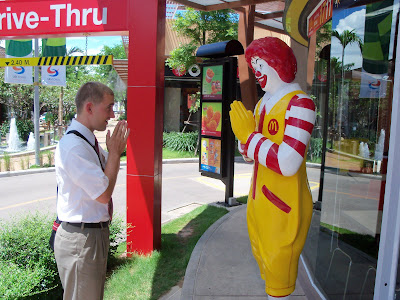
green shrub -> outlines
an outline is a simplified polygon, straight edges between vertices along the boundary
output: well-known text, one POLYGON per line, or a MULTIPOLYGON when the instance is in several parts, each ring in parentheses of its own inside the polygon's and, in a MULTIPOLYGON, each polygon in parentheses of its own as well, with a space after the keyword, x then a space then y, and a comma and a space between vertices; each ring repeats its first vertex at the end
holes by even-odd
POLYGON ((20 139, 24 141, 27 141, 29 137, 30 132, 34 132, 34 125, 32 121, 30 120, 17 120, 16 122, 17 128, 19 135, 20 139))
MULTIPOLYGON (((46 216, 42 214, 36 213, 17 218, 10 222, 2 222, 0 225, 0 264, 10 264, 10 268, 6 270, 15 274, 26 272, 25 276, 25 281, 9 281, 9 275, 1 269, 0 280, 2 283, 1 293, 5 290, 10 291, 15 291, 15 295, 8 295, 9 299, 14 299, 22 295, 20 293, 26 296, 50 289, 56 286, 61 286, 59 279, 54 255, 49 246, 48 242, 52 226, 53 218, 46 216)), ((0 298, 6 297, 0 293, 0 298)))
MULTIPOLYGON (((56 216, 49 216, 39 213, 35 213, 15 218, 10 222, 0 221, 0 299, 15 299, 28 297, 30 299, 54 299, 58 297, 62 294, 62 289, 53 252, 50 248, 48 242, 50 235, 53 221, 56 216)), ((116 216, 110 226, 110 250, 108 254, 108 261, 112 258, 117 250, 118 245, 125 240, 123 223, 121 217, 116 216)))
POLYGON ((0 126, 0 130, 1 136, 6 137, 6 134, 9 133, 10 129, 10 122, 8 121, 4 121, 0 126))
POLYGON ((48 165, 51 166, 52 166, 53 152, 49 150, 46 154, 48 161, 48 165))
POLYGON ((310 141, 309 148, 307 155, 307 160, 310 161, 314 162, 319 160, 320 157, 321 159, 322 153, 323 139, 321 138, 315 138, 311 137, 310 141))
POLYGON ((109 261, 114 258, 115 253, 116 255, 117 249, 118 247, 121 243, 126 242, 126 232, 122 217, 118 215, 114 214, 113 217, 110 227, 110 244, 108 256, 108 261, 109 261))
POLYGON ((42 167, 39 165, 33 164, 35 165, 32 165, 28 168, 31 169, 37 169, 42 167))
POLYGON ((8 154, 10 153, 4 152, 3 155, 4 164, 5 168, 6 171, 10 171, 11 169, 11 156, 8 154))
POLYGON ((194 132, 189 132, 185 133, 177 132, 168 132, 170 133, 164 132, 163 135, 163 147, 169 148, 169 149, 177 151, 194 151, 196 147, 198 139, 198 132, 196 131, 194 132))
MULTIPOLYGON (((44 279, 43 276, 46 272, 45 268, 46 267, 42 266, 31 268, 32 267, 22 268, 17 265, 13 263, 7 263, 3 261, 0 261, 1 278, 0 285, 0 295, 2 299, 12 299, 25 298, 29 295, 32 295, 32 287, 39 286, 44 279)), ((43 295, 41 292, 41 296, 45 296, 47 291, 43 291, 43 295)), ((61 289, 58 293, 61 294, 61 289)), ((43 299, 45 297, 39 297, 43 299)))
POLYGON ((51 167, 53 166, 52 162, 53 156, 53 152, 50 150, 45 150, 47 151, 43 151, 39 152, 40 165, 43 167, 51 167), (47 158, 47 163, 44 163, 44 159, 45 155, 47 158))

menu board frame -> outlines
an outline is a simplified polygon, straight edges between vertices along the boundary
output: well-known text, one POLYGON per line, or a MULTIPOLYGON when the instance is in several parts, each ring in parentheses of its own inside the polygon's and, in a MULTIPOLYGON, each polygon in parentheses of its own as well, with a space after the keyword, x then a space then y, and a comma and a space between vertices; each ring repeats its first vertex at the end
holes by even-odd
POLYGON ((203 175, 219 179, 226 177, 226 161, 225 152, 226 146, 227 130, 230 130, 229 111, 229 104, 230 104, 228 92, 230 84, 229 69, 229 58, 223 58, 221 59, 214 59, 203 63, 201 67, 201 99, 200 103, 201 121, 199 136, 200 155, 199 164, 199 170, 203 175), (203 142, 211 140, 220 140, 221 150, 216 153, 211 149, 212 155, 217 154, 220 166, 218 171, 213 163, 215 160, 213 156, 209 158, 212 163, 209 165, 204 164, 204 157, 210 155, 208 150, 203 153, 202 148, 203 142), (215 76, 207 76, 207 70, 212 69, 215 76), (218 84, 212 90, 211 86, 214 82, 218 84))

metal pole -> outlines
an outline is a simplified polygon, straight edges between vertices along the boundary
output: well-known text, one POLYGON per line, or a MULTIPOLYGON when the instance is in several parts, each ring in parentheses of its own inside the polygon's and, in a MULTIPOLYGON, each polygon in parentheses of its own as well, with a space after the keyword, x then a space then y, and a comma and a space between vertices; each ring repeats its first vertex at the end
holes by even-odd
MULTIPOLYGON (((40 149, 40 138, 39 117, 39 113, 40 109, 39 102, 39 90, 38 86, 39 72, 38 66, 35 66, 34 69, 34 122, 35 144, 35 163, 36 165, 40 165, 40 155, 39 157, 40 149)), ((39 49, 39 44, 38 39, 35 39, 35 57, 38 57, 39 49)))
MULTIPOLYGON (((385 194, 384 201, 379 247, 378 259, 374 293, 374 300, 385 299, 395 299, 395 292, 397 284, 398 263, 399 259, 400 239, 400 206, 399 202, 400 186, 400 174, 398 171, 398 163, 400 160, 400 153, 398 150, 400 147, 400 85, 399 77, 400 65, 400 39, 398 37, 394 45, 395 49, 393 59, 395 63, 394 69, 392 106, 390 130, 389 150, 387 166, 385 194)), ((400 27, 399 19, 397 19, 397 24, 396 37, 400 27)))
POLYGON ((234 185, 234 170, 235 148, 235 138, 234 134, 230 125, 229 113, 230 105, 236 98, 237 84, 236 74, 237 66, 237 59, 234 57, 229 57, 229 68, 228 75, 229 77, 228 81, 229 83, 227 95, 227 99, 223 99, 228 102, 226 105, 226 111, 225 113, 226 121, 229 125, 227 127, 225 140, 226 158, 226 177, 222 179, 226 186, 225 189, 225 202, 229 207, 231 204, 229 198, 233 197, 234 185))

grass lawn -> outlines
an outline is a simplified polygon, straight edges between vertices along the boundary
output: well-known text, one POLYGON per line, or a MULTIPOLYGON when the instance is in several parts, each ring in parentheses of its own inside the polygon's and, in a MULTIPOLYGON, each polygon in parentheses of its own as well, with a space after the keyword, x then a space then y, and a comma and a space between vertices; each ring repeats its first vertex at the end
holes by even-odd
MULTIPOLYGON (((176 151, 165 148, 163 148, 162 151, 162 158, 164 159, 168 159, 187 158, 191 158, 198 157, 198 153, 195 157, 194 152, 182 151, 176 151)), ((126 156, 122 156, 121 159, 121 161, 126 161, 126 156)))
POLYGON ((183 216, 168 223, 162 226, 162 249, 159 251, 154 251, 150 256, 142 256, 134 254, 131 258, 120 258, 117 266, 113 271, 106 283, 104 299, 158 299, 176 285, 183 279, 191 254, 198 240, 211 224, 228 212, 225 208, 204 205, 183 216))
POLYGON ((237 201, 243 204, 247 204, 248 195, 244 195, 246 196, 242 196, 236 199, 237 201))
POLYGON ((367 234, 362 234, 343 228, 322 222, 320 222, 321 230, 329 233, 330 235, 332 231, 338 233, 338 239, 339 239, 352 246, 373 257, 377 259, 378 258, 379 240, 372 236, 367 234))
POLYGON ((195 157, 194 152, 182 151, 177 151, 171 150, 167 148, 163 148, 163 152, 162 153, 163 159, 167 159, 182 158, 189 158, 198 157, 198 153, 195 157))

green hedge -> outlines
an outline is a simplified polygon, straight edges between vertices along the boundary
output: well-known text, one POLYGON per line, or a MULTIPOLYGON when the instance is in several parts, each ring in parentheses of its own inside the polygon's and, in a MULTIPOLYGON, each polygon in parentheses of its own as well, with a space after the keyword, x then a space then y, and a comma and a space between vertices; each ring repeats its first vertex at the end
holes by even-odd
POLYGON ((322 155, 323 138, 315 138, 311 137, 307 154, 307 161, 314 162, 320 162, 322 155))
POLYGON ((9 133, 10 127, 10 123, 8 121, 4 121, 0 126, 0 134, 2 137, 6 137, 6 134, 9 133))
POLYGON ((8 265, 6 269, 0 268, 0 298, 11 299, 19 298, 28 296, 57 287, 61 287, 53 252, 49 249, 48 240, 50 235, 53 218, 38 213, 36 214, 31 214, 9 222, 1 222, 0 227, 0 266, 8 265), (24 275, 19 276, 17 275, 24 273, 24 275), (11 277, 16 279, 11 281, 11 277))
MULTIPOLYGON (((54 299, 62 295, 62 289, 53 252, 50 248, 48 243, 54 218, 40 213, 35 213, 15 218, 11 221, 0 221, 0 299, 54 299)), ((110 250, 108 256, 108 261, 112 258, 116 252, 118 246, 124 239, 122 218, 118 217, 114 217, 110 229, 110 250)))
POLYGON ((177 132, 168 132, 170 133, 164 132, 163 135, 163 147, 169 148, 169 149, 177 151, 194 151, 196 147, 198 139, 198 132, 196 131, 194 132, 189 132, 185 133, 177 132))

